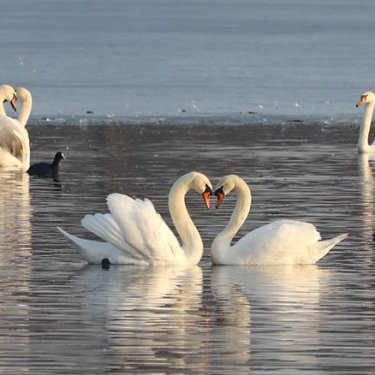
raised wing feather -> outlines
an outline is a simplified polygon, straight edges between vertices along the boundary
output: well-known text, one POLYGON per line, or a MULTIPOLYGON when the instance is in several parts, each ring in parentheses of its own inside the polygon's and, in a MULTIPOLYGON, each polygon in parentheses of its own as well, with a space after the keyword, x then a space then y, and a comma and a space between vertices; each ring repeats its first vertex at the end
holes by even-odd
POLYGON ((83 219, 82 224, 88 229, 104 240, 108 242, 130 255, 139 259, 149 259, 155 261, 162 261, 169 260, 183 256, 184 254, 177 239, 161 217, 156 211, 151 201, 147 200, 132 199, 128 196, 115 193, 108 196, 107 201, 110 214, 102 215, 88 215, 83 219))

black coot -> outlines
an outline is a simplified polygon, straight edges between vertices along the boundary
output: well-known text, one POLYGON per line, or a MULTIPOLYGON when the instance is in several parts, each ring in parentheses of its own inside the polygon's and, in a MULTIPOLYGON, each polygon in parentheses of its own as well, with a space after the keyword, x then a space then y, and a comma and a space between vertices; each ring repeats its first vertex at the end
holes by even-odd
POLYGON ((56 177, 58 174, 59 164, 61 160, 65 159, 65 158, 62 152, 57 152, 52 163, 50 163, 42 162, 31 165, 28 171, 29 175, 43 177, 56 177))

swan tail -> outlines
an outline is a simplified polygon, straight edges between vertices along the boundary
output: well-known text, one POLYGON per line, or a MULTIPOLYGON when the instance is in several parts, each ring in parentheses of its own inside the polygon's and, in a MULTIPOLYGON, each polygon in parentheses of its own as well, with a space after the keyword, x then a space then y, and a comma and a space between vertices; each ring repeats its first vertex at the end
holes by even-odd
POLYGON ((141 253, 137 252, 132 246, 125 241, 123 237, 119 227, 117 223, 114 219, 111 214, 97 214, 93 215, 87 215, 81 220, 81 224, 88 230, 98 236, 98 237, 111 244, 129 256, 139 260, 144 259, 141 253))
POLYGON ((104 258, 108 258, 111 264, 127 264, 131 265, 138 264, 147 264, 146 262, 142 262, 137 259, 127 256, 117 249, 108 243, 89 240, 83 239, 68 233, 60 227, 56 227, 63 235, 67 241, 71 243, 76 250, 81 256, 84 259, 90 264, 100 264, 104 258))
POLYGON ((345 233, 328 240, 320 241, 317 243, 317 247, 314 250, 314 263, 318 261, 322 258, 335 246, 340 242, 347 238, 349 234, 345 233))

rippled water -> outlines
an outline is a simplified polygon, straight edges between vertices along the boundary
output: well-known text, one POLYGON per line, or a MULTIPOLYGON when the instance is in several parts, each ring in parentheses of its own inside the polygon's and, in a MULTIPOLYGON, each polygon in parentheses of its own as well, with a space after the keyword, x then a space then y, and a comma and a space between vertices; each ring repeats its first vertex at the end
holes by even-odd
POLYGON ((148 126, 104 127, 74 127, 32 126, 29 131, 32 142, 32 162, 51 159, 56 151, 62 150, 68 159, 61 165, 60 182, 4 172, 0 174, 0 254, 0 322, 0 373, 8 374, 199 373, 241 374, 274 372, 289 374, 303 371, 315 373, 372 373, 375 366, 374 271, 374 203, 373 163, 365 158, 358 158, 355 148, 357 129, 351 126, 311 126, 295 124, 287 126, 176 127, 148 126), (240 234, 281 217, 305 220, 316 224, 325 239, 347 231, 351 236, 332 250, 318 265, 291 267, 212 267, 209 258, 209 244, 228 218, 234 203, 234 197, 228 196, 220 210, 206 210, 199 196, 190 193, 187 203, 204 239, 206 253, 199 266, 184 268, 173 267, 151 268, 113 266, 108 270, 86 265, 56 230, 58 225, 75 234, 89 236, 79 223, 85 213, 106 212, 105 197, 109 192, 120 192, 139 197, 149 197, 169 224, 167 193, 176 177, 192 169, 204 172, 215 182, 226 173, 238 173, 250 184, 253 194, 252 212, 240 234))

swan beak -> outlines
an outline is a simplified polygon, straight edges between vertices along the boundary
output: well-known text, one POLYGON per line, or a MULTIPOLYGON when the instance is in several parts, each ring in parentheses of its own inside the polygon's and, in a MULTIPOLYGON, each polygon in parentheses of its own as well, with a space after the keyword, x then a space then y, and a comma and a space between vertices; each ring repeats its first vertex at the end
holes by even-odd
POLYGON ((224 199, 225 195, 223 191, 223 189, 221 186, 220 188, 216 190, 214 194, 216 195, 214 196, 217 196, 216 208, 219 208, 221 204, 224 199))
POLYGON ((357 108, 363 105, 363 103, 364 105, 366 101, 366 97, 365 96, 361 96, 360 100, 359 101, 356 105, 357 108))
POLYGON ((16 100, 17 102, 17 96, 16 98, 15 94, 10 102, 11 105, 14 111, 17 111, 16 100))
POLYGON ((212 190, 207 184, 205 190, 202 194, 203 199, 205 203, 207 209, 211 208, 210 207, 210 197, 212 194, 212 190))

